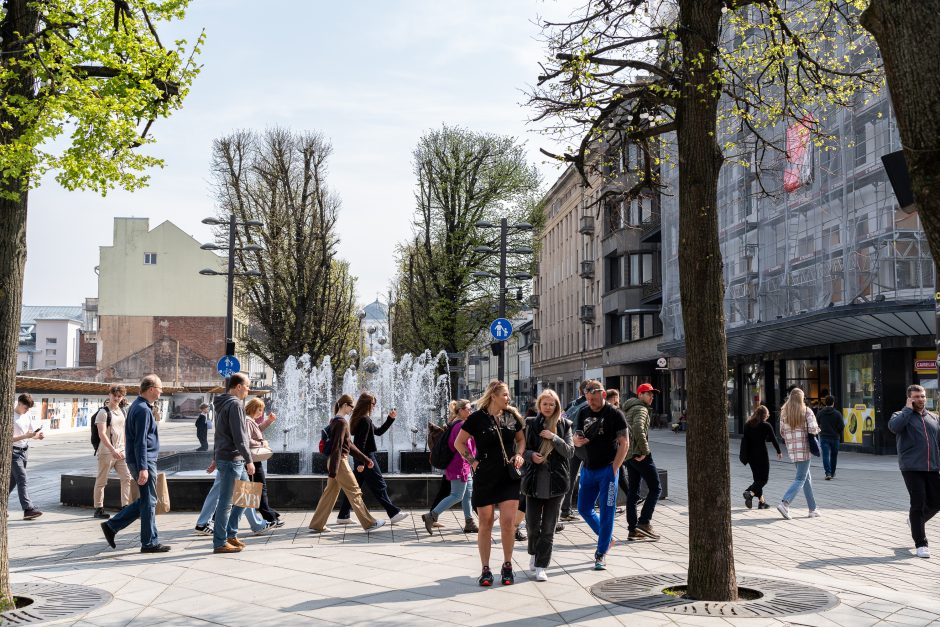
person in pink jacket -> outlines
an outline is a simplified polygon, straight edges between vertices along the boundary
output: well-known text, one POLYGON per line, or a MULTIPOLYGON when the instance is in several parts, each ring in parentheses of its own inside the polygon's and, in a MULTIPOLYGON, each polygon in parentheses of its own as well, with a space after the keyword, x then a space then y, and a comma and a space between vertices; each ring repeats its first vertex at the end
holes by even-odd
MULTIPOLYGON (((473 410, 471 402, 465 399, 451 401, 449 408, 449 420, 446 434, 450 450, 454 452, 454 456, 445 470, 444 477, 450 481, 451 489, 450 494, 441 501, 429 513, 421 515, 429 534, 433 534, 433 526, 440 514, 446 511, 456 503, 461 502, 465 519, 468 527, 473 520, 471 507, 472 485, 472 471, 470 465, 461 455, 456 452, 455 443, 463 423, 473 410)), ((471 454, 476 455, 475 446, 472 438, 467 441, 471 454)))

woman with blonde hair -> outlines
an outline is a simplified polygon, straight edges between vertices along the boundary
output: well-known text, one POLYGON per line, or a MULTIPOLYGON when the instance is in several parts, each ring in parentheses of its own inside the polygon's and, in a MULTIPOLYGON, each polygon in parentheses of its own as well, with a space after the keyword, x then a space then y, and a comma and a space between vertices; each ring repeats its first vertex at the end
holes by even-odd
MULTIPOLYGON (((468 527, 473 523, 471 503, 472 495, 472 472, 469 464, 461 455, 457 454, 455 443, 465 421, 473 412, 472 404, 466 398, 450 401, 449 408, 448 426, 442 437, 448 438, 448 446, 454 455, 444 472, 444 476, 450 483, 450 493, 427 513, 422 515, 422 519, 429 534, 433 534, 433 525, 438 519, 441 514, 451 508, 456 502, 461 502, 465 520, 468 527)), ((467 447, 473 456, 476 452, 472 438, 467 441, 467 447)))
POLYGON ((478 580, 479 586, 490 587, 494 579, 489 566, 495 510, 499 508, 501 539, 504 560, 501 570, 501 584, 513 585, 512 555, 515 531, 514 521, 519 504, 520 474, 525 446, 522 418, 517 410, 511 406, 508 386, 503 382, 494 380, 490 382, 481 398, 476 403, 477 410, 465 420, 455 441, 455 449, 474 471, 472 503, 476 508, 479 518, 478 549, 482 564, 482 573, 478 580), (476 448, 475 455, 469 448, 469 438, 473 438, 476 448))
MULTIPOLYGON (((245 410, 251 449, 268 446, 262 433, 275 422, 276 416, 272 411, 265 417, 265 406, 264 401, 256 397, 251 399, 246 403, 245 410)), ((273 527, 281 527, 285 523, 280 518, 281 514, 271 507, 268 498, 266 483, 266 472, 263 461, 255 462, 255 473, 249 477, 252 482, 258 482, 262 484, 262 492, 259 506, 257 510, 258 514, 273 527)))
POLYGON ((528 531, 528 552, 530 556, 529 570, 534 572, 537 581, 547 581, 546 569, 550 563, 555 529, 560 514, 561 502, 569 487, 569 461, 574 454, 572 438, 572 423, 561 415, 560 399, 552 389, 545 389, 536 400, 537 415, 527 419, 524 459, 526 463, 523 470, 521 489, 526 498, 526 520, 528 531))
POLYGON ((810 469, 812 455, 808 441, 810 435, 815 436, 820 431, 813 413, 804 401, 804 393, 800 388, 796 387, 791 390, 785 403, 781 409, 780 422, 780 431, 786 445, 789 457, 796 467, 796 475, 794 481, 785 493, 777 507, 784 519, 791 519, 789 508, 793 499, 802 486, 809 510, 808 517, 814 518, 819 516, 813 492, 810 469))

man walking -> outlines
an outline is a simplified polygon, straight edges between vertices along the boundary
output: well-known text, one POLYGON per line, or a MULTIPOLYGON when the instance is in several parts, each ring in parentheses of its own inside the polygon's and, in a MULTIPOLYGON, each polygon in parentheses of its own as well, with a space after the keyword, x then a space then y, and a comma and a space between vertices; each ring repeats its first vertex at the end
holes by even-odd
POLYGON ((99 444, 96 449, 98 471, 93 491, 94 509, 94 518, 107 519, 111 517, 103 510, 104 494, 111 468, 117 472, 120 482, 121 504, 123 508, 131 504, 131 488, 133 479, 125 461, 125 427, 126 419, 122 405, 126 395, 126 388, 122 385, 112 385, 109 391, 108 401, 95 415, 93 428, 97 430, 99 444))
POLYGON ((34 404, 31 394, 23 393, 18 398, 13 421, 12 458, 8 496, 15 487, 18 491, 19 500, 24 512, 24 520, 33 520, 42 516, 42 512, 34 508, 28 494, 28 482, 26 470, 28 458, 27 453, 29 446, 28 441, 32 439, 44 440, 41 422, 33 420, 29 413, 34 404))
POLYGON ((659 536, 653 529, 650 523, 661 489, 657 470, 653 461, 648 438, 650 411, 656 390, 650 383, 643 383, 636 390, 637 397, 627 400, 623 406, 630 436, 627 457, 628 490, 627 497, 628 540, 658 540, 659 536), (638 519, 637 515, 637 507, 641 479, 649 489, 638 519))
POLYGON ((573 439, 577 455, 582 458, 583 464, 581 469, 578 499, 578 511, 598 537, 594 570, 606 570, 606 555, 610 547, 614 523, 619 469, 627 453, 629 443, 626 420, 620 410, 606 403, 604 389, 599 381, 589 381, 585 388, 587 403, 579 412, 573 439), (599 497, 599 515, 593 509, 599 497))
POLYGON ((132 477, 136 477, 140 494, 138 500, 128 505, 109 520, 101 523, 101 528, 110 548, 116 548, 114 539, 117 533, 139 518, 141 522, 141 553, 163 553, 169 551, 171 547, 159 543, 155 517, 157 498, 156 489, 157 469, 156 464, 160 447, 157 423, 152 409, 162 392, 162 382, 157 375, 151 374, 143 378, 140 385, 140 393, 131 406, 125 424, 125 460, 132 477))
POLYGON ((910 385, 907 390, 908 403, 904 409, 893 414, 889 421, 888 427, 896 436, 899 466, 910 497, 909 523, 917 557, 930 558, 925 524, 940 511, 940 449, 938 443, 940 428, 937 417, 926 410, 926 391, 921 385, 910 385))
POLYGON ((827 395, 824 399, 825 407, 820 410, 817 417, 817 421, 820 428, 820 444, 822 460, 826 480, 834 479, 835 475, 839 446, 846 423, 841 413, 834 408, 834 397, 827 395))
POLYGON ((246 545, 237 538, 238 521, 245 508, 232 505, 233 490, 236 480, 248 481, 249 476, 256 473, 250 451, 248 430, 244 410, 244 401, 250 391, 248 377, 242 373, 235 373, 227 379, 225 393, 218 396, 214 402, 215 411, 214 458, 217 468, 219 484, 219 500, 216 508, 213 541, 214 553, 226 554, 240 552, 246 545))
POLYGON ((209 447, 207 433, 208 435, 208 417, 209 405, 203 402, 200 406, 200 412, 195 422, 198 440, 200 445, 196 450, 199 451, 207 451, 209 447))
MULTIPOLYGON (((571 505, 573 497, 573 493, 578 484, 582 459, 576 455, 570 460, 569 471, 569 488, 562 500, 560 516, 560 520, 565 521, 577 521, 577 516, 571 511, 571 505)), ((573 425, 578 425, 577 420, 580 410, 588 404, 585 395, 585 389, 589 382, 588 380, 584 380, 579 385, 579 392, 580 396, 569 404, 564 413, 565 417, 572 422, 573 425)))

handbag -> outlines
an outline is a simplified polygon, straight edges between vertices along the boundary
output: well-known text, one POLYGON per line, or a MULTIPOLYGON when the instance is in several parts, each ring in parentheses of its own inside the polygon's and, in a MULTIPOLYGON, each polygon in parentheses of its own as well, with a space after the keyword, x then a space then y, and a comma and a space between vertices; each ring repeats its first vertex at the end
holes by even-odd
POLYGON ((261 462, 270 459, 273 455, 273 450, 271 449, 267 440, 262 440, 262 446, 251 448, 250 451, 253 462, 261 462))
POLYGON ((259 507, 262 493, 263 484, 259 482, 236 480, 234 484, 232 499, 233 506, 245 508, 251 508, 255 509, 259 507))
POLYGON ((808 447, 810 452, 812 456, 817 457, 821 455, 819 440, 817 435, 807 432, 807 437, 808 447))
POLYGON ((504 466, 507 479, 511 482, 521 481, 522 471, 509 461, 502 438, 499 424, 496 418, 491 416, 495 424, 497 437, 500 443, 500 446, 504 462, 504 466))
POLYGON ((740 462, 744 465, 748 465, 749 462, 748 457, 748 451, 747 451, 745 439, 742 437, 741 441, 741 445, 739 453, 739 458, 740 462))
POLYGON ((156 495, 157 499, 156 506, 156 515, 165 514, 170 512, 170 498, 167 481, 165 473, 161 472, 157 474, 156 485, 156 495))

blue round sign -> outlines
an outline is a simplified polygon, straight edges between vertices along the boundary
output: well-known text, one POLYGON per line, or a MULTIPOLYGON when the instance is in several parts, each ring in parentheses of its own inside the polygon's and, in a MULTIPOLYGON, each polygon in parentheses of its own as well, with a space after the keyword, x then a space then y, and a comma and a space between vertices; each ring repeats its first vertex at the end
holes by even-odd
POLYGON ((217 366, 218 372, 222 377, 227 378, 235 373, 240 372, 241 368, 239 360, 234 356, 224 356, 218 361, 217 366))
POLYGON ((490 326, 490 331, 493 338, 497 341, 504 341, 509 339, 513 332, 513 328, 511 323, 508 319, 502 318, 498 318, 492 322, 490 326))

